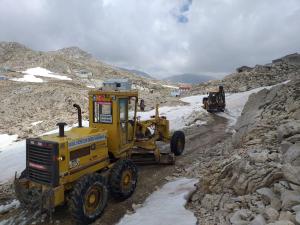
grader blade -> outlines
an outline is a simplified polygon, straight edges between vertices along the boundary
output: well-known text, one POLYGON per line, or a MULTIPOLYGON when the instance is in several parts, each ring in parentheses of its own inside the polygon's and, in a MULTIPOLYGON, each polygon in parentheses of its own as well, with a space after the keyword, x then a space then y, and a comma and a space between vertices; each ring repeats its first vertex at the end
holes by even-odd
POLYGON ((155 151, 151 151, 139 148, 139 149, 134 150, 132 153, 131 158, 136 164, 141 165, 161 164, 174 164, 175 162, 175 155, 172 153, 164 153, 159 151, 161 150, 157 149, 153 150, 155 151))

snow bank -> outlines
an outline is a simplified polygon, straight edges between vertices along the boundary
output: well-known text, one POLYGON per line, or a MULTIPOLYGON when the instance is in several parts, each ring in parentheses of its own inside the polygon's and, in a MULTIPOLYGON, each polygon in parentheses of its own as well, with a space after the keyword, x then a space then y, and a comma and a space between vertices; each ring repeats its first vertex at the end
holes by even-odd
POLYGON ((16 140, 17 140, 18 135, 12 135, 4 134, 0 134, 0 152, 1 150, 1 149, 11 144, 16 140))
POLYGON ((16 171, 17 171, 19 175, 25 168, 26 160, 26 141, 24 140, 22 141, 13 143, 13 144, 9 146, 4 149, 0 147, 0 171, 4 171, 0 173, 0 184, 5 182, 10 179, 14 177, 16 171))
POLYGON ((10 80, 21 82, 30 82, 37 83, 41 83, 44 81, 40 78, 35 77, 37 76, 31 75, 24 75, 23 78, 14 78, 10 80))
POLYGON ((39 121, 31 123, 32 126, 35 126, 43 122, 44 121, 39 121))
POLYGON ((20 202, 18 200, 14 200, 10 203, 5 205, 0 205, 0 214, 2 214, 6 212, 7 212, 13 208, 18 208, 20 206, 20 202))
POLYGON ((10 80, 12 80, 22 82, 35 82, 40 83, 44 81, 40 78, 35 77, 37 76, 42 77, 46 77, 53 78, 61 80, 72 80, 71 78, 62 75, 56 74, 44 68, 38 67, 34 67, 36 68, 31 68, 21 72, 26 75, 23 76, 23 78, 14 78, 10 80))
POLYGON ((226 108, 224 113, 218 113, 218 115, 226 118, 229 119, 229 126, 234 126, 238 118, 241 114, 244 107, 248 99, 251 94, 256 93, 264 89, 270 89, 275 86, 288 83, 290 81, 288 80, 284 82, 276 85, 262 87, 250 90, 250 91, 243 92, 231 94, 226 94, 226 108))
POLYGON ((142 207, 137 209, 135 213, 130 215, 125 215, 117 225, 157 225, 161 224, 166 225, 195 225, 197 221, 193 213, 185 208, 186 203, 189 197, 196 189, 195 184, 199 181, 196 179, 192 179, 183 178, 167 183, 161 189, 156 191, 149 196, 144 203, 142 207))
MULTIPOLYGON (((202 118, 205 118, 204 114, 208 114, 207 113, 201 106, 204 95, 195 95, 197 96, 192 96, 179 99, 184 102, 189 103, 188 105, 180 106, 164 106, 159 108, 159 112, 160 116, 166 116, 167 118, 170 122, 170 129, 173 130, 178 130, 183 128, 187 126, 189 126, 202 118)), ((150 118, 151 116, 155 115, 155 109, 150 111, 144 112, 138 112, 137 115, 139 116, 141 120, 146 120, 150 118)), ((200 121, 196 123, 202 124, 206 123, 205 122, 205 121, 200 121)))

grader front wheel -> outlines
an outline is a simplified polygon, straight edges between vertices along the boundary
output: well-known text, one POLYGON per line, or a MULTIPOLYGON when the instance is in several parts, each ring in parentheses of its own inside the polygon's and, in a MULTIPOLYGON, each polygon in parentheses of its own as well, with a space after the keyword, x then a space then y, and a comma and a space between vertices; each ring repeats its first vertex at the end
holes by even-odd
POLYGON ((90 174, 81 178, 76 184, 71 194, 69 201, 69 209, 73 219, 76 224, 87 224, 91 223, 97 219, 102 213, 107 203, 108 197, 108 192, 104 180, 102 176, 98 174, 90 174))
POLYGON ((128 159, 124 159, 126 160, 120 160, 115 164, 111 170, 109 178, 109 183, 111 195, 116 199, 120 200, 124 200, 128 198, 132 195, 135 190, 137 182, 137 168, 133 161, 128 159))
POLYGON ((185 136, 183 132, 181 131, 175 131, 173 135, 172 136, 170 144, 171 152, 172 152, 177 156, 181 155, 183 153, 185 145, 185 136))

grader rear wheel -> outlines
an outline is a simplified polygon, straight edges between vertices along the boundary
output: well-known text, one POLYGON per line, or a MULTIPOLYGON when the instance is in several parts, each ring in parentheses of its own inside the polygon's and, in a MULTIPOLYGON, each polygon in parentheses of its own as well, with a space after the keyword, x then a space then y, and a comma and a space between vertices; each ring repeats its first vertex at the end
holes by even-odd
POLYGON ((181 155, 183 153, 185 145, 185 136, 183 132, 181 131, 175 131, 173 135, 172 136, 170 144, 171 152, 172 152, 177 156, 181 155))
POLYGON ((111 195, 116 199, 120 200, 124 200, 128 198, 132 195, 135 190, 137 182, 137 168, 133 161, 128 159, 124 159, 126 160, 120 160, 115 164, 111 170, 109 178, 109 183, 111 195))
POLYGON ((102 213, 107 203, 108 193, 104 180, 101 175, 97 174, 90 174, 83 177, 76 183, 74 188, 70 196, 69 203, 69 209, 73 219, 76 224, 87 224, 91 223, 97 219, 102 213))

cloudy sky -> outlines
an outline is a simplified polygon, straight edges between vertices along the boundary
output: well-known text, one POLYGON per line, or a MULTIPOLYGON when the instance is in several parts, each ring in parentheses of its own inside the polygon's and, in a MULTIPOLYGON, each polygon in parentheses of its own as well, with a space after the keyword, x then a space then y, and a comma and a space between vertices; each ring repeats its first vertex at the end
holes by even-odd
POLYGON ((240 65, 254 65, 260 63, 266 63, 273 59, 296 51, 300 52, 300 0, 294 0, 90 0, 86 1, 80 0, 0 0, 0 41, 16 41, 36 50, 53 50, 64 47, 77 46, 91 53, 104 61, 115 65, 142 70, 158 77, 163 76, 183 73, 212 74, 217 76, 231 72, 240 65))

